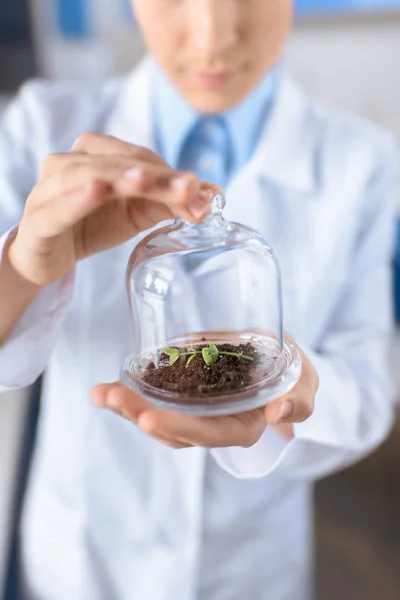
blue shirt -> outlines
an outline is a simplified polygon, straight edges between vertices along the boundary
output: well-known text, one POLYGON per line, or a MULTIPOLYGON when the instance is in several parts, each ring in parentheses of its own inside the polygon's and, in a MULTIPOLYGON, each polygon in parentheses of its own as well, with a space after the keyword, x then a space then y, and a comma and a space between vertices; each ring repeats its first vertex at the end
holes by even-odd
POLYGON ((277 68, 264 78, 254 91, 241 103, 225 113, 216 115, 203 115, 197 112, 179 93, 160 69, 156 70, 154 97, 155 137, 158 152, 171 167, 195 172, 200 179, 226 187, 236 172, 248 162, 256 149, 263 126, 273 103, 279 77, 277 68))

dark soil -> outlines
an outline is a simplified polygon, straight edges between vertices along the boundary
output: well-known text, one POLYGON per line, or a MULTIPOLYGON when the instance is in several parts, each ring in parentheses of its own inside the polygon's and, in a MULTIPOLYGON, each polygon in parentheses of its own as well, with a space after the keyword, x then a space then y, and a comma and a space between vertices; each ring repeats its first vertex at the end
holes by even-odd
MULTIPOLYGON (((170 365, 168 356, 162 352, 158 368, 151 362, 147 367, 143 376, 143 381, 148 385, 171 392, 196 395, 220 395, 226 393, 237 392, 249 385, 252 381, 251 373, 254 368, 258 364, 260 357, 252 343, 234 345, 230 344, 221 344, 217 346, 220 351, 240 353, 253 357, 253 361, 232 356, 220 355, 215 363, 207 366, 201 355, 197 355, 187 368, 186 363, 189 356, 182 356, 174 364, 170 365)), ((209 344, 196 346, 196 350, 200 350, 209 344)), ((178 348, 182 352, 186 352, 185 348, 178 348)))

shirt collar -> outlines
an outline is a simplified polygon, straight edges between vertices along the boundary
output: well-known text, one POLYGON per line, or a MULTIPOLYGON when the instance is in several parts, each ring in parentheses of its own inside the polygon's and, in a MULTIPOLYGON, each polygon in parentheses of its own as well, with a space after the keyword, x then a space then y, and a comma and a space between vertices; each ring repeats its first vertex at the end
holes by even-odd
POLYGON ((250 159, 258 145, 259 139, 272 106, 279 79, 279 68, 277 67, 267 75, 250 95, 243 101, 224 115, 227 123, 233 146, 233 166, 235 171, 244 165, 250 159))
POLYGON ((154 130, 157 149, 166 162, 172 167, 176 167, 183 144, 189 132, 194 126, 199 115, 179 93, 176 89, 169 81, 161 69, 157 65, 153 80, 154 90, 153 98, 154 130))
MULTIPOLYGON (((202 115, 193 108, 179 93, 160 68, 156 67, 155 76, 153 80, 154 90, 153 99, 154 131, 157 150, 173 168, 177 165, 181 149, 188 135, 202 115)), ((246 163, 252 155, 258 143, 260 135, 273 102, 279 79, 279 67, 277 67, 266 76, 252 93, 247 98, 234 108, 222 114, 227 124, 233 147, 232 156, 235 170, 246 163)))

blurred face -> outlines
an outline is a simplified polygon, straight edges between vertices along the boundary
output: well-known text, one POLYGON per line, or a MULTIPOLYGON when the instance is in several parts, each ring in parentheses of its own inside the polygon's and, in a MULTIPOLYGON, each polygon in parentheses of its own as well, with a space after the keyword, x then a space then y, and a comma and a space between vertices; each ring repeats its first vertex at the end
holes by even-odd
POLYGON ((231 108, 237 104, 260 82, 262 78, 274 65, 281 55, 291 27, 293 7, 293 0, 131 0, 147 46, 174 85, 193 107, 204 113, 217 113, 231 108))

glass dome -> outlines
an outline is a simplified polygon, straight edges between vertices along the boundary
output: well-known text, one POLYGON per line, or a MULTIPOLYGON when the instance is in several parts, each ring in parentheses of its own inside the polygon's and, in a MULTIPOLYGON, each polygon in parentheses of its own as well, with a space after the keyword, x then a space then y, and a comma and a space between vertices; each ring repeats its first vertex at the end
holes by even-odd
POLYGON ((263 406, 286 393, 295 385, 301 374, 301 359, 295 347, 283 339, 281 278, 278 262, 272 250, 256 231, 224 219, 222 213, 225 201, 220 194, 213 199, 211 215, 198 225, 178 219, 171 225, 155 230, 137 245, 130 258, 127 271, 127 285, 132 321, 132 353, 125 361, 121 370, 121 382, 141 395, 158 407, 199 415, 217 415, 237 413, 263 406))

